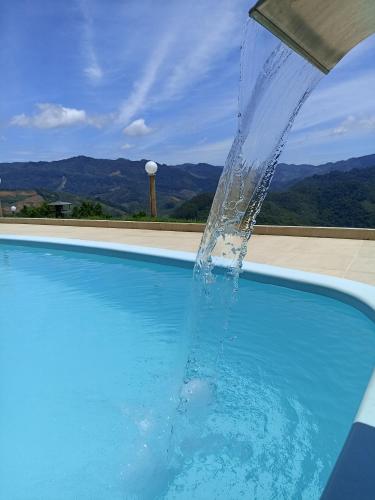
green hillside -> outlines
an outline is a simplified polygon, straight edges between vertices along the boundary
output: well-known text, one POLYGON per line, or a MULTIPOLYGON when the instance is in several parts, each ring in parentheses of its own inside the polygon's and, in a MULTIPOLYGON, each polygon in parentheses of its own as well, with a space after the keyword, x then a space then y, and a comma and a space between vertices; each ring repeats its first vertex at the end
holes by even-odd
POLYGON ((375 166, 363 169, 355 169, 348 172, 334 172, 324 175, 315 175, 296 184, 287 191, 279 193, 271 193, 264 204, 257 222, 263 224, 280 224, 324 226, 367 227, 375 227, 375 166))
MULTIPOLYGON (((84 156, 70 158, 56 161, 0 163, 1 188, 7 191, 34 190, 39 192, 56 193, 59 198, 75 197, 95 200, 112 207, 119 213, 134 213, 148 210, 148 177, 144 169, 145 160, 134 161, 122 158, 114 160, 106 159, 97 159, 84 156)), ((158 206, 160 215, 169 215, 183 203, 198 195, 215 191, 223 167, 203 163, 193 164, 171 165, 160 164, 156 179, 157 184, 158 206)), ((375 165, 375 155, 365 156, 316 166, 307 164, 299 165, 279 164, 272 182, 271 191, 283 192, 299 181, 315 174, 325 174, 331 171, 347 172, 354 168, 365 168, 375 165)), ((198 218, 207 216, 203 213, 198 213, 198 218)))
MULTIPOLYGON (((258 224, 328 226, 357 227, 375 228, 375 166, 366 168, 354 169, 347 172, 338 172, 334 171, 324 175, 315 175, 297 183, 287 190, 282 192, 272 192, 268 194, 257 220, 258 224)), ((186 202, 173 213, 175 217, 199 220, 205 220, 212 202, 213 194, 205 193, 186 202)))
MULTIPOLYGON (((82 156, 49 162, 32 162, 0 163, 0 176, 2 180, 2 189, 9 191, 33 189, 39 192, 60 193, 59 197, 63 199, 73 196, 97 200, 105 204, 115 207, 123 212, 132 213, 144 210, 148 207, 148 186, 149 180, 144 168, 146 160, 134 161, 121 158, 116 160, 98 159, 82 156)), ((221 167, 200 163, 198 164, 185 164, 173 166, 160 164, 157 175, 157 188, 159 212, 163 214, 167 214, 183 202, 200 193, 209 190, 215 191, 221 172, 221 167)))

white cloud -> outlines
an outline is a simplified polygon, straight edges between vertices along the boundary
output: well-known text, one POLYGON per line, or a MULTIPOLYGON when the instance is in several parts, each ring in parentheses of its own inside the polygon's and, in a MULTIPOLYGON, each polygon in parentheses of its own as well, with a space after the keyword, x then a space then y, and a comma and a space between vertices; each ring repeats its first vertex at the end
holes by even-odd
POLYGON ((11 120, 11 125, 22 127, 31 127, 43 129, 48 129, 78 125, 82 124, 98 126, 100 125, 100 120, 87 115, 86 111, 80 109, 64 107, 62 105, 50 103, 37 103, 38 112, 32 115, 21 114, 14 116, 11 120))
POLYGON ((83 18, 82 35, 82 49, 85 59, 85 66, 83 69, 84 73, 92 83, 98 83, 103 77, 103 71, 98 61, 98 58, 94 46, 94 38, 93 19, 89 8, 87 4, 86 0, 78 0, 83 18))
POLYGON ((145 120, 141 118, 136 120, 135 120, 131 123, 123 130, 124 134, 128 135, 129 136, 142 136, 150 134, 153 130, 153 129, 146 125, 145 120))
POLYGON ((375 87, 375 71, 371 68, 370 70, 348 79, 343 80, 336 82, 334 70, 331 75, 326 76, 318 86, 312 93, 303 107, 293 127, 293 131, 298 131, 316 126, 322 127, 331 121, 342 122, 347 116, 361 114, 375 113, 375 102, 373 98, 373 90, 375 87))
POLYGON ((127 143, 125 145, 124 143, 121 147, 122 150, 127 150, 133 147, 131 144, 127 143))
POLYGON ((375 131, 375 116, 361 117, 350 115, 341 123, 336 127, 332 130, 332 135, 344 135, 350 133, 356 133, 362 131, 375 131))
POLYGON ((97 62, 93 61, 91 65, 85 68, 84 71, 88 78, 93 81, 97 81, 101 80, 103 76, 103 72, 100 66, 99 66, 97 62))
POLYGON ((345 136, 345 140, 358 138, 359 134, 362 137, 375 132, 375 115, 350 115, 337 125, 333 127, 331 126, 320 128, 316 128, 310 131, 303 133, 292 135, 288 143, 287 148, 291 150, 299 148, 322 147, 326 144, 337 144, 342 143, 340 137, 345 136))

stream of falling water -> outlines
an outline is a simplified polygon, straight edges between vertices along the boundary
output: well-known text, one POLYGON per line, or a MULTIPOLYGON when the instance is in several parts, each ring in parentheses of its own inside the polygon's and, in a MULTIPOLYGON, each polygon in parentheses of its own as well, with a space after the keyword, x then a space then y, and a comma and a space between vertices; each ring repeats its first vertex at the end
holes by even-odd
POLYGON ((191 302, 191 315, 193 319, 190 324, 191 349, 189 353, 184 383, 190 384, 192 380, 208 380, 213 387, 216 383, 215 376, 218 364, 223 356, 223 346, 227 334, 231 306, 235 302, 239 275, 256 219, 267 193, 280 155, 286 142, 288 133, 302 105, 324 74, 296 53, 255 21, 250 18, 246 27, 241 53, 241 64, 239 98, 238 129, 228 156, 221 176, 195 263, 193 292, 191 302), (208 304, 212 302, 222 320, 214 334, 216 340, 212 342, 214 354, 209 355, 205 339, 210 334, 201 331, 208 304), (221 279, 213 272, 216 265, 221 279))
POLYGON ((288 133, 302 105, 324 74, 288 47, 282 42, 253 20, 249 20, 245 32, 241 55, 241 68, 239 96, 238 129, 223 170, 200 246, 195 267, 195 274, 206 282, 210 281, 215 264, 224 264, 231 274, 238 275, 244 258, 247 252, 247 245, 263 201, 268 191, 278 159, 286 142, 288 133))
POLYGON ((229 441, 217 432, 214 424, 211 430, 206 422, 222 418, 225 413, 227 421, 235 421, 237 409, 234 402, 227 408, 227 395, 223 387, 235 387, 236 382, 227 379, 232 376, 225 368, 225 346, 233 340, 235 336, 230 327, 232 305, 236 302, 239 275, 247 250, 247 246, 263 201, 267 193, 280 155, 286 142, 288 133, 303 103, 323 76, 321 72, 253 20, 248 20, 241 53, 241 67, 239 97, 238 128, 222 173, 196 260, 188 326, 191 343, 177 418, 174 423, 173 438, 170 447, 173 451, 172 467, 179 471, 187 462, 193 469, 196 463, 199 471, 206 466, 220 475, 233 450, 234 456, 238 451, 232 437, 229 441), (213 449, 226 450, 224 455, 213 458, 212 454, 206 454, 207 441, 213 449), (203 331, 202 325, 207 324, 207 317, 211 318, 211 331, 203 331), (224 385, 218 372, 227 374, 224 385))

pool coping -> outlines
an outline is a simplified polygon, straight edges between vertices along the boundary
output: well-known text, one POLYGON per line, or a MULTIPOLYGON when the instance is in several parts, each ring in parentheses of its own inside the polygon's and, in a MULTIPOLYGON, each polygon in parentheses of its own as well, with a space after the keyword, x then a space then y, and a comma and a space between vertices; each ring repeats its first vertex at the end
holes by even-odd
MULTIPOLYGON (((361 493, 361 499, 371 498, 375 489, 375 475, 371 474, 374 468, 374 457, 364 450, 364 443, 375 442, 375 369, 367 387, 350 432, 322 496, 326 500, 353 498, 342 494, 352 495, 354 491, 359 491, 358 480, 363 485, 363 475, 367 470, 370 474, 364 477, 374 478, 366 483, 365 493, 361 493), (355 467, 354 459, 358 465, 358 456, 360 456, 361 468, 355 467)), ((375 286, 341 278, 263 264, 244 262, 241 278, 252 279, 268 283, 321 293, 346 302, 360 310, 368 316, 375 322, 375 286)), ((73 250, 82 249, 109 252, 135 258, 153 259, 159 261, 169 261, 175 265, 187 265, 192 268, 195 261, 195 253, 115 243, 66 238, 23 236, 11 235, 0 235, 0 243, 33 243, 38 246, 46 244, 73 250)))
MULTIPOLYGON (((296 288, 295 284, 306 285, 302 288, 325 289, 332 296, 337 298, 337 294, 350 297, 368 307, 373 312, 375 321, 375 286, 343 278, 270 265, 257 263, 243 262, 241 277, 246 279, 247 275, 258 275, 268 278, 272 278, 274 282, 286 282, 296 288)), ((26 242, 40 244, 48 244, 76 248, 93 249, 117 252, 131 256, 151 257, 157 260, 169 260, 176 263, 183 262, 191 267, 194 265, 196 254, 193 252, 181 251, 127 244, 70 238, 30 236, 0 235, 0 241, 15 242, 21 243, 26 242)))

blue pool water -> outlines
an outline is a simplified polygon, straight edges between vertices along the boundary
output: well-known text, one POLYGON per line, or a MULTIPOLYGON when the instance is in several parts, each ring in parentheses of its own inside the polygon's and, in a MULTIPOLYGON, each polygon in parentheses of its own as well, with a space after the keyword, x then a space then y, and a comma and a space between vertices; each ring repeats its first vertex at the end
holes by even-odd
POLYGON ((35 247, 1 243, 0 256, 0 498, 8 500, 60 500, 181 499, 273 499, 289 498, 318 499, 352 422, 375 361, 375 333, 373 323, 354 307, 326 296, 244 279, 228 314, 224 308, 222 290, 228 285, 220 277, 207 298, 202 296, 191 310, 191 269, 155 262, 46 247, 35 247), (188 388, 190 408, 176 412, 189 346, 189 328, 194 325, 200 362, 214 365, 215 387, 197 378, 188 388))

